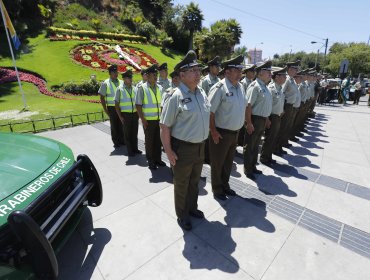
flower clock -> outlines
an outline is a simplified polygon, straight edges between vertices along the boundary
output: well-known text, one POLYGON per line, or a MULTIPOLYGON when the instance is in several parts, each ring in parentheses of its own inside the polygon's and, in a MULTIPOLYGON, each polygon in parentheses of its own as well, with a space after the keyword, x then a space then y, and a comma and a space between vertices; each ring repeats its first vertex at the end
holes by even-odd
POLYGON ((93 43, 91 44, 86 44, 78 46, 71 50, 71 55, 73 60, 78 63, 89 68, 103 70, 107 70, 110 65, 115 64, 118 66, 118 71, 123 72, 129 70, 129 69, 137 73, 140 71, 140 68, 146 68, 158 62, 154 58, 142 51, 131 47, 127 47, 122 45, 120 46, 122 50, 128 57, 119 57, 115 49, 116 45, 110 44, 105 44, 93 43))

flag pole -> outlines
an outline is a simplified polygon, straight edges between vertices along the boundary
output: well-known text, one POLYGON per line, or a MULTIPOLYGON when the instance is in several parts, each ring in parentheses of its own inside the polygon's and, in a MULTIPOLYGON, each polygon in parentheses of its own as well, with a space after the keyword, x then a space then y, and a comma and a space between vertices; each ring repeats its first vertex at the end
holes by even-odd
POLYGON ((16 74, 20 90, 22 95, 23 107, 22 111, 28 111, 25 95, 22 87, 15 59, 9 35, 9 33, 6 22, 3 7, 5 7, 5 6, 2 1, 3 0, 0 0, 1 1, 0 5, 1 13, 7 38, 11 54, 13 63, 13 65, 15 69, 16 74))

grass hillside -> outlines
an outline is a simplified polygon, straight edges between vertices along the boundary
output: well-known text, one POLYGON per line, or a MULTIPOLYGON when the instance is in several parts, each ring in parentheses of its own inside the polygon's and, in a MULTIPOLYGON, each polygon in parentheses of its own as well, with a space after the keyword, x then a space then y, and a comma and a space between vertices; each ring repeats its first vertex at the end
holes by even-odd
MULTIPOLYGON (((41 35, 35 38, 31 38, 28 45, 30 52, 26 54, 22 54, 18 57, 16 62, 18 67, 35 72, 43 76, 47 81, 47 86, 49 89, 53 85, 69 82, 80 82, 89 80, 91 74, 96 74, 98 81, 102 81, 108 77, 108 72, 88 68, 75 63, 70 57, 70 50, 82 43, 91 43, 87 41, 51 41, 43 35, 41 35)), ((23 83, 27 101, 30 111, 36 113, 26 118, 37 119, 52 115, 57 116, 76 114, 87 112, 100 111, 102 105, 79 101, 65 100, 47 96, 40 93, 36 87, 28 83, 23 83)), ((23 105, 19 90, 18 83, 13 83, 0 84, 0 104, 1 112, 21 109, 23 105)), ((149 44, 139 44, 125 43, 124 45, 133 47, 139 49, 153 57, 160 63, 168 62, 170 72, 183 55, 169 51, 165 55, 160 48, 149 44)), ((7 66, 13 66, 12 60, 8 57, 0 59, 0 67, 7 66)), ((0 125, 14 120, 5 117, 0 113, 0 125)), ((138 82, 141 78, 140 74, 134 74, 134 82, 138 82)), ((96 97, 90 97, 87 99, 99 99, 96 97)))

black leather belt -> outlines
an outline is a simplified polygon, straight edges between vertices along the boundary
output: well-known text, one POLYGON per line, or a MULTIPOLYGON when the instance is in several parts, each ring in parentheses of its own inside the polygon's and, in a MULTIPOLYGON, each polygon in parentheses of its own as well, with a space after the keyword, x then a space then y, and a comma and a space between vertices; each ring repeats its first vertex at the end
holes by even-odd
POLYGON ((176 142, 187 145, 200 145, 204 143, 204 141, 198 143, 194 143, 182 140, 179 139, 171 136, 171 140, 175 142, 176 142))
POLYGON ((266 117, 259 116, 257 115, 252 115, 253 120, 254 119, 257 119, 266 120, 266 117))
POLYGON ((228 134, 236 134, 240 131, 239 130, 233 131, 235 130, 230 130, 217 127, 216 126, 217 131, 222 132, 228 134))

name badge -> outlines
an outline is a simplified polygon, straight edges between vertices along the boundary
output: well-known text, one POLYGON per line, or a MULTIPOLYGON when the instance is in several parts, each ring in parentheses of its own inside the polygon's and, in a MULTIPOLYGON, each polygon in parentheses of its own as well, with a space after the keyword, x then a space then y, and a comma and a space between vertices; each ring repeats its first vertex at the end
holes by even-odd
POLYGON ((231 97, 229 96, 233 96, 233 92, 229 92, 225 94, 227 95, 225 96, 231 97))
POLYGON ((184 98, 186 99, 182 99, 181 102, 182 104, 186 104, 192 102, 192 99, 190 98, 184 98))

